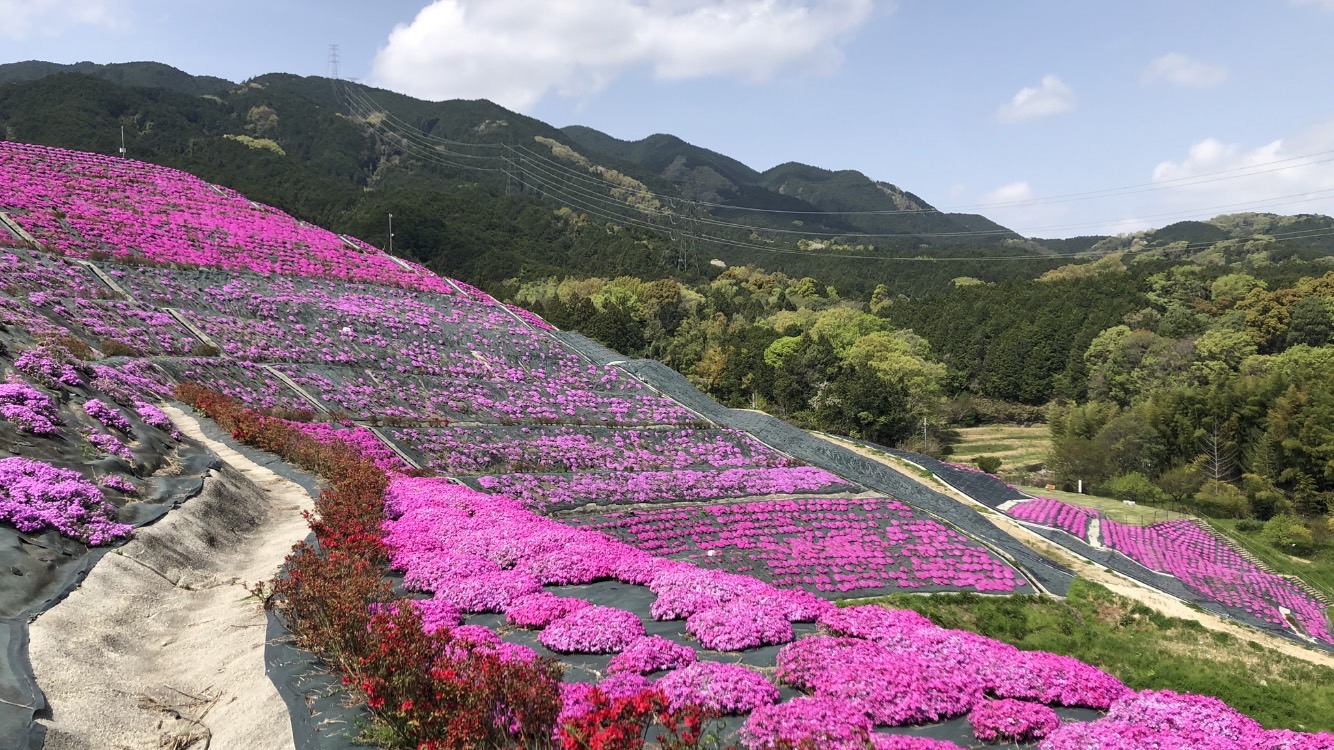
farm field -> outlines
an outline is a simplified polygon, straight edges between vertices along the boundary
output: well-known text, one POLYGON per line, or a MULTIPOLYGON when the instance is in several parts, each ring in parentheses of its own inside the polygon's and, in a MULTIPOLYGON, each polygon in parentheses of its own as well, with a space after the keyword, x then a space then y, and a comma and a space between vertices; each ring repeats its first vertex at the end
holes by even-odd
MULTIPOLYGON (((543 321, 500 305, 484 293, 174 171, 55 149, 0 144, 0 175, 8 181, 5 210, 44 247, 0 247, 13 281, 0 293, 0 359, 5 373, 0 412, 0 520, 47 543, 105 547, 130 536, 188 471, 192 449, 155 405, 176 396, 212 417, 231 435, 324 475, 313 528, 320 545, 297 550, 272 602, 291 619, 298 642, 348 669, 347 680, 394 746, 416 746, 442 730, 430 694, 474 694, 473 673, 519 675, 499 697, 514 714, 486 730, 526 743, 595 714, 596 701, 655 690, 674 712, 697 706, 733 717, 740 741, 754 750, 839 735, 844 747, 913 747, 903 736, 931 736, 968 745, 995 734, 982 726, 1037 714, 1035 730, 1058 748, 1134 730, 1167 745, 1202 728, 1226 725, 1237 747, 1292 748, 1290 730, 1308 728, 1288 714, 1264 713, 1264 725, 1211 698, 1144 692, 1103 668, 1039 646, 942 626, 904 608, 834 606, 833 599, 921 592, 1006 595, 1031 591, 1032 559, 1012 559, 891 492, 873 492, 829 468, 801 463, 745 433, 725 430, 614 366, 594 364, 550 335, 543 321), (558 702, 558 715, 528 716, 519 696, 531 688, 558 702), (130 336, 113 336, 117 316, 144 322, 130 336), (1189 717, 1166 727, 1162 715, 1189 717)), ((1280 603, 1310 628, 1311 603, 1244 568, 1223 546, 1185 526, 1149 527, 1181 543, 1164 545, 1106 519, 1108 543, 1270 623, 1280 603)))
POLYGON ((1030 425, 990 425, 956 429, 960 439, 951 445, 950 460, 961 464, 974 464, 976 458, 985 455, 1002 459, 1002 471, 1010 471, 1043 464, 1047 461, 1050 444, 1050 431, 1046 424, 1030 425))

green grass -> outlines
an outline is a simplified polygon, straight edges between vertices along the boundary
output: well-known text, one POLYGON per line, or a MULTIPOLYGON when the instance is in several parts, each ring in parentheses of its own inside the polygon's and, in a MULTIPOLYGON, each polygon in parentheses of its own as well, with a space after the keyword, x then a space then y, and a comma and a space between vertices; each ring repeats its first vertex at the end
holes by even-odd
POLYGON ((1119 500, 1094 495, 1073 493, 1034 487, 1018 487, 1022 491, 1031 495, 1053 498, 1070 504, 1083 506, 1101 511, 1109 518, 1120 523, 1142 526, 1162 521, 1167 521, 1191 517, 1185 514, 1150 505, 1139 504, 1129 507, 1119 500))
POLYGON ((980 427, 956 429, 958 440, 951 445, 950 461, 971 464, 977 456, 990 455, 1000 458, 1004 469, 1012 469, 1030 465, 1045 463, 1050 449, 1050 432, 1046 425, 1026 427, 1011 425, 989 425, 980 427))
POLYGON ((941 626, 973 631, 1027 650, 1044 650, 1073 657, 1112 673, 1133 689, 1168 689, 1216 696, 1268 727, 1313 731, 1334 729, 1334 668, 1316 665, 1223 633, 1212 632, 1192 621, 1166 617, 1085 579, 1076 579, 1066 600, 1031 596, 1001 597, 970 594, 897 595, 871 600, 887 606, 917 610, 941 626))

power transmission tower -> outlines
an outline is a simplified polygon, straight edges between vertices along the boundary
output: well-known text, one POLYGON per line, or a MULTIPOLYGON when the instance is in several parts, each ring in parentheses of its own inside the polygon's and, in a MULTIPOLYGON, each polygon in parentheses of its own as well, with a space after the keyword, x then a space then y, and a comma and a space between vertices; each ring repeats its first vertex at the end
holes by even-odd
POLYGON ((329 48, 329 63, 330 77, 335 80, 340 80, 340 50, 338 44, 331 44, 329 48))

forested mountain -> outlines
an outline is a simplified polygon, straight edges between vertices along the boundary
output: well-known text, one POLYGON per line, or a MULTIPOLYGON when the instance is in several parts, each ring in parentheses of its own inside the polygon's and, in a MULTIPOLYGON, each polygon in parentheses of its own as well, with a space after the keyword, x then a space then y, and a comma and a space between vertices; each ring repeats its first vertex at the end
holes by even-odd
POLYGON ((793 162, 781 164, 761 173, 733 158, 689 144, 674 136, 658 134, 635 142, 623 141, 585 126, 564 127, 564 132, 588 150, 632 162, 674 183, 687 198, 709 204, 711 212, 734 220, 791 232, 791 237, 837 235, 854 244, 893 244, 894 237, 880 237, 854 241, 858 234, 916 234, 934 244, 990 244, 1019 236, 980 215, 941 213, 920 198, 888 183, 878 182, 855 170, 832 171, 793 162), (780 214, 759 213, 748 209, 784 212, 780 214))
POLYGON ((0 85, 26 82, 61 73, 81 73, 122 85, 165 88, 181 93, 196 95, 218 94, 236 86, 231 81, 209 76, 195 76, 168 65, 154 62, 139 62, 104 64, 85 62, 63 64, 31 60, 0 65, 0 85))

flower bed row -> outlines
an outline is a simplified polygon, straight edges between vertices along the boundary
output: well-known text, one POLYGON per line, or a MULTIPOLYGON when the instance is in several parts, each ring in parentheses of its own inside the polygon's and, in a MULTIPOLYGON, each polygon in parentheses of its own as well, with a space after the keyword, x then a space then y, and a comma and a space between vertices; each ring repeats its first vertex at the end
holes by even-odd
POLYGON ((587 473, 552 475, 509 474, 483 476, 476 481, 484 490, 517 498, 534 508, 568 507, 593 503, 602 505, 697 501, 778 494, 853 491, 857 489, 825 470, 814 467, 782 467, 780 468, 730 469, 719 471, 666 471, 587 473))
POLYGON ((615 513, 586 521, 592 527, 659 555, 685 557, 702 566, 723 568, 763 578, 780 587, 798 587, 819 592, 866 595, 888 589, 944 588, 1004 593, 1026 590, 1026 582, 974 541, 932 519, 919 518, 904 502, 885 498, 858 499, 802 499, 677 509, 639 510, 615 513))
POLYGON ((616 471, 651 471, 688 468, 785 467, 795 462, 775 453, 743 433, 731 430, 668 430, 606 429, 562 426, 498 427, 455 427, 439 429, 395 429, 391 434, 426 455, 432 468, 448 474, 485 474, 611 470, 616 471))

